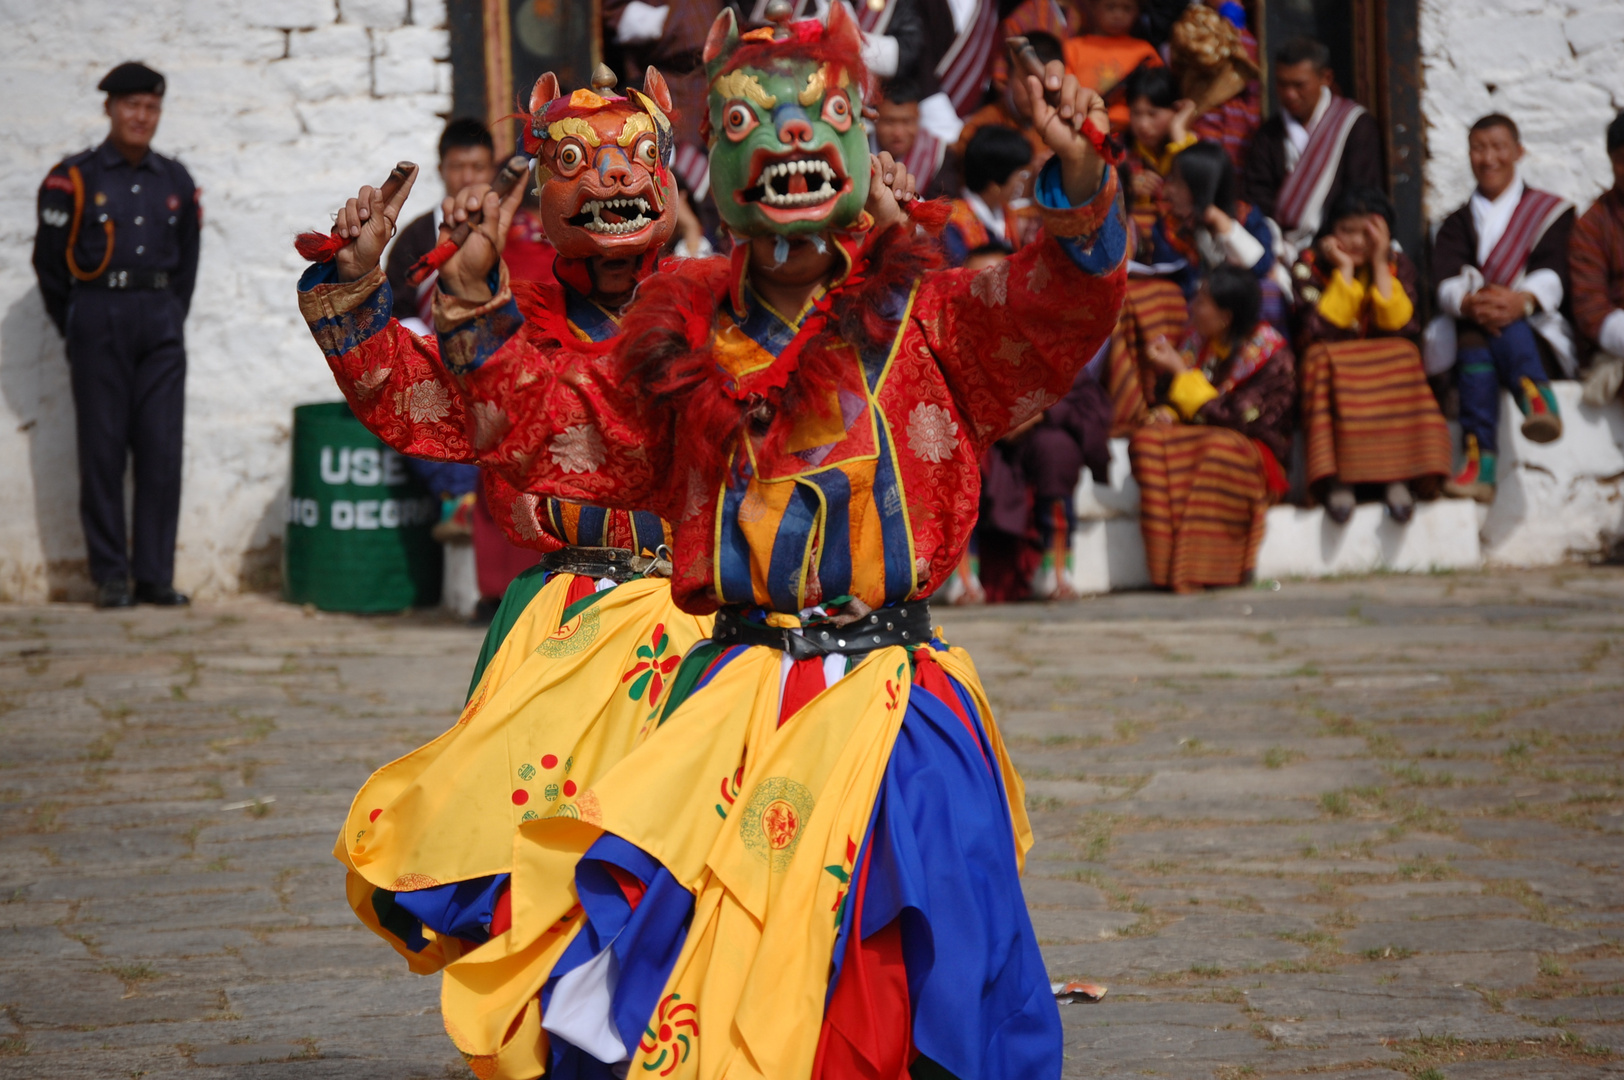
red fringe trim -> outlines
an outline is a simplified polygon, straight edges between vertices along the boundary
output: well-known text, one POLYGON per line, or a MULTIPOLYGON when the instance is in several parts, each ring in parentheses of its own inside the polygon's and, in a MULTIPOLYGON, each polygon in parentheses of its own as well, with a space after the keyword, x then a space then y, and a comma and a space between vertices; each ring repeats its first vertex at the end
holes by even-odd
POLYGON ((729 294, 731 281, 729 259, 684 260, 681 272, 663 272, 644 279, 616 340, 616 353, 626 360, 634 393, 648 401, 650 408, 676 413, 680 431, 703 435, 686 441, 693 466, 711 476, 726 468, 750 413, 764 405, 774 412, 796 414, 836 392, 851 356, 846 344, 877 347, 892 341, 898 326, 882 314, 886 297, 941 264, 939 245, 907 229, 893 228, 873 239, 860 255, 846 286, 832 294, 821 325, 801 343, 798 361, 781 387, 767 387, 762 399, 738 400, 726 389, 724 375, 711 354, 711 340, 718 309, 729 294))
POLYGON ((300 257, 311 262, 321 263, 331 261, 349 241, 334 234, 322 234, 312 230, 298 234, 293 245, 300 257))

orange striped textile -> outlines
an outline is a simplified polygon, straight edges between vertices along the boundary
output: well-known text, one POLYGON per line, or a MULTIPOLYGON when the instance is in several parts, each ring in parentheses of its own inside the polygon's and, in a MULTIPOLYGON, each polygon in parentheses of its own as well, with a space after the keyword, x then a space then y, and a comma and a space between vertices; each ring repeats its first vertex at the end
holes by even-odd
POLYGON ((1425 380, 1419 350, 1404 338, 1374 338, 1312 345, 1302 357, 1298 372, 1307 448, 1308 477, 1310 484, 1334 477, 1347 484, 1386 483, 1434 475, 1446 478, 1452 470, 1453 452, 1447 425, 1425 380))
POLYGON ((1160 335, 1176 346, 1184 338, 1188 324, 1188 310, 1182 291, 1173 283, 1161 278, 1130 277, 1117 325, 1112 336, 1107 361, 1106 389, 1113 402, 1112 437, 1126 437, 1145 422, 1151 403, 1155 400, 1156 370, 1144 358, 1145 348, 1160 335))
POLYGON ((1204 586, 1238 586, 1253 567, 1264 529, 1264 514, 1271 501, 1261 456, 1265 451, 1247 437, 1231 429, 1199 425, 1150 423, 1134 432, 1129 443, 1130 464, 1141 493, 1140 518, 1150 576, 1154 585, 1181 593, 1196 592, 1204 586))

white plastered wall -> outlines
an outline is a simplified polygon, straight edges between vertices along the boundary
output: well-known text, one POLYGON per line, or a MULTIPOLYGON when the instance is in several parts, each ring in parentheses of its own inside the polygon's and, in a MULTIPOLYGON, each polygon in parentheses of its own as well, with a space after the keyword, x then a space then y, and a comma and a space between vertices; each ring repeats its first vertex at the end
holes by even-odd
POLYGON ((1575 201, 1581 211, 1612 183, 1604 142, 1605 127, 1624 104, 1624 0, 1421 0, 1421 40, 1425 84, 1423 104, 1428 152, 1425 168, 1426 214, 1435 224, 1466 200, 1473 187, 1467 155, 1466 131, 1476 118, 1495 111, 1510 115, 1519 125, 1527 151, 1524 167, 1527 182, 1575 201))
MULTIPOLYGON (((79 526, 72 404, 62 343, 45 315, 30 264, 37 187, 55 161, 101 141, 107 127, 96 82, 116 62, 138 58, 166 74, 169 92, 154 149, 183 161, 203 190, 204 224, 200 273, 189 320, 185 472, 176 585, 206 598, 265 581, 277 558, 287 478, 291 411, 294 404, 338 398, 330 373, 298 315, 293 284, 302 266, 290 244, 297 231, 326 224, 336 203, 364 182, 380 182, 392 162, 404 158, 429 164, 451 99, 444 0, 157 0, 137 7, 105 0, 50 4, 0 0, 0 213, 0 600, 82 597, 89 591, 79 526)), ((428 209, 440 192, 431 168, 406 209, 407 219, 428 209)))

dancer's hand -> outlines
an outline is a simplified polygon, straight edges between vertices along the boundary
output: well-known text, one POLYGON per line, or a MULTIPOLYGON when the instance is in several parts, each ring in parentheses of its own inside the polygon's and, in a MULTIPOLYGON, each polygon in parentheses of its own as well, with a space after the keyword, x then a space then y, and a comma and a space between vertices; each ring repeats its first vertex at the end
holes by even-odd
POLYGON ((405 182, 386 200, 381 189, 369 185, 361 187, 356 196, 348 200, 335 217, 333 233, 349 242, 335 254, 334 260, 339 281, 355 281, 369 273, 379 265, 382 253, 395 231, 396 221, 415 182, 418 171, 414 165, 409 171, 405 182))
POLYGON ((442 222, 438 239, 441 243, 451 240, 457 226, 468 224, 472 227, 456 253, 440 269, 441 287, 459 298, 480 302, 491 299, 488 277, 499 261, 513 217, 523 199, 526 185, 519 182, 503 197, 486 184, 473 185, 445 199, 442 205, 442 222))
POLYGON ((1010 86, 1018 114, 1029 120, 1061 163, 1063 187, 1071 206, 1082 206, 1097 192, 1106 166, 1082 128, 1087 123, 1104 135, 1110 132, 1109 116, 1103 99, 1094 91, 1082 86, 1060 61, 1052 61, 1046 65, 1042 81, 1034 75, 1010 78, 1010 86), (1049 105, 1044 92, 1056 92, 1058 105, 1049 105))
POLYGON ((902 205, 917 197, 914 178, 901 163, 896 162, 889 152, 883 151, 877 155, 871 155, 871 177, 869 195, 865 208, 872 217, 876 234, 891 226, 905 222, 907 217, 902 205))

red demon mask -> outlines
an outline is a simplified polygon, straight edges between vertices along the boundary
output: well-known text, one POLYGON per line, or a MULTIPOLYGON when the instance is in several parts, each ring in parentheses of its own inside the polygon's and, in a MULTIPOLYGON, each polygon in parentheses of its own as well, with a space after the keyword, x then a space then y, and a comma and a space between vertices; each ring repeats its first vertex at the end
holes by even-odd
POLYGON ((530 102, 525 147, 535 157, 542 226, 550 242, 563 258, 634 257, 658 251, 674 232, 676 185, 671 167, 674 143, 670 118, 671 96, 663 78, 653 67, 647 70, 642 90, 630 89, 626 97, 608 96, 614 84, 613 75, 602 67, 593 79, 595 89, 579 89, 564 97, 555 74, 548 72, 537 80, 530 102))

